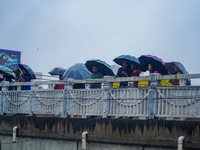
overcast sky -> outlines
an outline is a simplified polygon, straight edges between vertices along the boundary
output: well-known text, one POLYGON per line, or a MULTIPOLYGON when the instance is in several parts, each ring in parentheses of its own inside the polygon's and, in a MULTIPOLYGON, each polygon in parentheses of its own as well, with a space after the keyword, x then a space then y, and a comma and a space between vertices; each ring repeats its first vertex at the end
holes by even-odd
POLYGON ((155 55, 161 58, 166 62, 175 61, 181 62, 190 73, 200 73, 199 61, 200 55, 200 0, 122 0, 30 0, 0 0, 0 49, 4 49, 21 51, 21 59, 22 63, 27 64, 36 72, 41 72, 47 75, 50 70, 56 66, 68 68, 76 63, 84 63, 88 60, 97 58, 105 61, 110 65, 114 64, 113 59, 120 55, 132 55, 136 57, 147 54, 155 55))

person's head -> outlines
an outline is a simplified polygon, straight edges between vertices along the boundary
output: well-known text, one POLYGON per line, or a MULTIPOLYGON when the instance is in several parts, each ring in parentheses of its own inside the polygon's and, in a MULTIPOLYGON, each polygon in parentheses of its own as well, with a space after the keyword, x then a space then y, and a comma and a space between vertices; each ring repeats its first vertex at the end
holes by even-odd
POLYGON ((130 65, 130 69, 133 70, 137 69, 135 64, 131 63, 130 65))
POLYGON ((92 69, 93 73, 99 72, 98 71, 98 67, 97 66, 93 66, 92 69))
POLYGON ((21 73, 20 69, 15 69, 17 70, 14 70, 15 75, 17 76, 21 73))
POLYGON ((24 69, 23 68, 22 72, 25 76, 27 73, 28 72, 24 69))
POLYGON ((59 75, 59 80, 62 80, 62 75, 59 75))
POLYGON ((152 71, 153 67, 152 64, 148 64, 148 70, 151 71, 152 71))
POLYGON ((129 67, 128 66, 128 61, 124 60, 122 63, 122 67, 125 68, 129 67))
POLYGON ((177 72, 181 71, 180 70, 175 64, 174 69, 174 71, 177 72))

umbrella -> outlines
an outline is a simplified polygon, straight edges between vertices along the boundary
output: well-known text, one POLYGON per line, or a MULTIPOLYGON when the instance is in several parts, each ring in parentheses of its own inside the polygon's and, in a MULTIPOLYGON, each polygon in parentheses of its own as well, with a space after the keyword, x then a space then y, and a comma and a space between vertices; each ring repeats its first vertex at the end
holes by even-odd
POLYGON ((84 79, 88 78, 91 74, 91 72, 89 72, 85 65, 81 63, 77 63, 79 64, 76 64, 72 66, 64 72, 63 76, 61 77, 63 78, 67 78, 80 79, 84 79))
POLYGON ((174 74, 174 66, 176 65, 180 70, 183 74, 189 74, 189 73, 185 68, 180 62, 168 62, 164 64, 166 65, 165 66, 167 70, 168 70, 170 74, 174 74))
POLYGON ((101 73, 105 76, 106 75, 110 76, 114 76, 114 74, 110 66, 111 65, 109 65, 105 62, 101 60, 97 59, 92 59, 94 60, 88 60, 85 64, 85 65, 89 71, 93 73, 92 68, 94 66, 98 67, 100 73, 101 73))
POLYGON ((153 64, 153 65, 157 71, 163 75, 165 75, 169 74, 167 70, 164 65, 165 63, 163 60, 155 56, 149 55, 143 55, 138 58, 140 62, 141 66, 141 70, 143 71, 147 71, 148 69, 148 64, 153 64))
POLYGON ((28 65, 24 64, 19 64, 20 69, 22 70, 26 70, 29 75, 30 75, 32 79, 36 79, 36 77, 33 71, 28 65))
POLYGON ((62 76, 65 71, 67 70, 61 67, 56 67, 54 68, 50 71, 49 70, 49 74, 54 75, 61 75, 62 76))
POLYGON ((4 72, 13 77, 14 78, 16 78, 16 75, 15 74, 10 68, 0 65, 0 71, 4 72))
POLYGON ((122 66, 122 62, 124 61, 128 61, 130 63, 128 64, 133 63, 137 66, 138 69, 140 65, 140 61, 138 60, 139 59, 133 56, 127 55, 121 55, 117 57, 113 60, 113 61, 118 64, 122 66))
MULTIPOLYGON (((170 74, 174 74, 175 70, 174 72, 174 66, 176 65, 180 70, 183 74, 189 74, 189 73, 185 68, 180 62, 167 62, 166 64, 165 62, 165 67, 166 67, 170 74)), ((186 85, 191 85, 191 80, 189 79, 187 79, 186 85)))

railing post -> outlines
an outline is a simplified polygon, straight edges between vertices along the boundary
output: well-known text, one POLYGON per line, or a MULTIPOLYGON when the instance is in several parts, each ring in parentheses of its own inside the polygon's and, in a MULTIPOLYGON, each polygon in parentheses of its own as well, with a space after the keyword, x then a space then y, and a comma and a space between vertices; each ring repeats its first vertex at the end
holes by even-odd
POLYGON ((182 86, 186 86, 187 80, 183 79, 180 79, 179 81, 179 85, 182 86))
POLYGON ((1 115, 5 114, 4 113, 4 109, 5 105, 4 107, 5 104, 6 96, 5 92, 9 91, 8 90, 8 86, 6 86, 6 83, 8 83, 8 81, 2 81, 1 84, 2 88, 1 97, 1 115))
POLYGON ((85 89, 90 89, 90 84, 88 83, 85 84, 85 89))
POLYGON ((104 82, 103 97, 103 118, 106 118, 109 112, 110 100, 110 95, 109 90, 112 86, 111 82, 110 84, 108 80, 110 77, 108 76, 104 76, 104 82))
POLYGON ((68 113, 68 112, 70 109, 70 92, 68 91, 72 90, 73 86, 73 83, 67 78, 65 78, 64 81, 65 86, 64 91, 63 107, 63 116, 66 117, 67 117, 68 113))
POLYGON ((150 119, 154 119, 155 115, 157 111, 158 105, 158 93, 156 87, 159 86, 159 82, 156 80, 156 76, 161 74, 150 74, 149 78, 150 82, 150 87, 149 91, 150 89, 149 96, 149 117, 150 119))
POLYGON ((29 108, 30 109, 29 112, 30 116, 34 115, 33 114, 33 110, 34 112, 33 107, 33 101, 35 97, 34 95, 35 95, 36 86, 34 82, 35 82, 35 80, 31 80, 31 88, 30 95, 29 108))

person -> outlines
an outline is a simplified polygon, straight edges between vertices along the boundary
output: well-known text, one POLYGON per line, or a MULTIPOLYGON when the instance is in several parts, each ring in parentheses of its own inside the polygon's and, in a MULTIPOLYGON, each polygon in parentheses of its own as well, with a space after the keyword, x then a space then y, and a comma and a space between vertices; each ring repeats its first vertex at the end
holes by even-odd
POLYGON ((155 65, 151 64, 148 64, 148 70, 150 71, 150 75, 152 73, 160 73, 155 69, 155 65))
MULTIPOLYGON (((64 89, 64 84, 55 84, 54 89, 64 89)), ((62 75, 59 75, 59 80, 63 80, 62 77, 62 75)))
MULTIPOLYGON (((119 68, 117 73, 118 74, 114 76, 114 78, 119 77, 130 77, 131 73, 129 68, 129 64, 128 61, 124 60, 122 63, 122 67, 119 68)), ((124 87, 128 86, 128 82, 121 82, 120 85, 120 87, 124 87)))
MULTIPOLYGON (((1 85, 1 81, 3 81, 3 76, 1 70, 0 73, 0 83, 1 85)), ((0 92, 2 89, 2 87, 0 85, 0 92)))
MULTIPOLYGON (((16 76, 15 80, 11 82, 20 82, 20 76, 21 72, 20 69, 16 69, 15 71, 14 69, 14 72, 16 76)), ((17 86, 15 86, 14 85, 13 90, 17 90, 17 86)))
MULTIPOLYGON (((149 62, 148 67, 148 69, 151 75, 151 73, 160 73, 155 69, 155 65, 154 64, 150 64, 149 62)), ((152 85, 151 84, 151 82, 149 80, 148 86, 152 85)))
MULTIPOLYGON (((103 74, 99 72, 99 70, 97 66, 93 66, 92 68, 92 72, 93 72, 91 76, 91 79, 94 79, 103 78, 103 74)), ((101 88, 101 83, 94 83, 90 85, 90 88, 101 88)))
MULTIPOLYGON (((2 71, 3 79, 2 81, 7 81, 11 82, 13 77, 10 75, 2 71)), ((8 90, 12 90, 13 88, 11 85, 8 89, 8 90)))
MULTIPOLYGON (((182 74, 182 73, 179 68, 179 66, 178 68, 175 64, 174 68, 174 72, 173 75, 175 75, 182 74)), ((178 86, 179 84, 179 80, 178 79, 175 79, 168 81, 172 83, 172 85, 178 86)))
MULTIPOLYGON (((130 67, 131 72, 132 70, 131 77, 136 77, 140 76, 141 71, 137 69, 137 67, 133 62, 132 64, 131 62, 130 67)), ((137 87, 138 87, 138 81, 134 81, 134 85, 132 86, 137 87)))
MULTIPOLYGON (((29 73, 24 69, 23 69, 21 74, 19 74, 19 80, 17 81, 22 82, 30 82, 31 81, 31 77, 29 73)), ((31 89, 30 85, 26 85, 21 87, 23 88, 20 90, 30 90, 31 89)))

